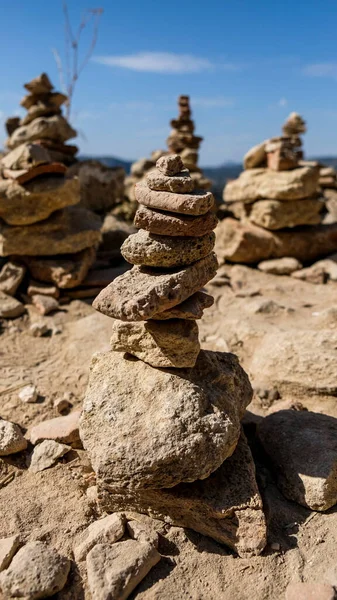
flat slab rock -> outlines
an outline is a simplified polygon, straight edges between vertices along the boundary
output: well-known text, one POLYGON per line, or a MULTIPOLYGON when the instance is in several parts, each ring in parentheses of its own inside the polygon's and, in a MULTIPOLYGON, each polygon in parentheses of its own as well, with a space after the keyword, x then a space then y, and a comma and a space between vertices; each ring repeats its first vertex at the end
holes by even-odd
POLYGON ((20 545, 20 535, 16 535, 6 538, 0 538, 0 572, 6 569, 9 565, 14 555, 18 549, 20 545))
POLYGON ((180 527, 186 527, 208 536, 229 547, 243 557, 255 556, 261 553, 266 543, 266 525, 262 503, 255 477, 255 464, 243 433, 234 452, 221 466, 206 479, 192 483, 182 483, 170 489, 153 489, 119 490, 104 484, 99 485, 99 500, 104 510, 110 512, 121 506, 126 510, 136 510, 180 527))
POLYGON ((186 214, 197 216, 205 214, 214 206, 214 198, 211 192, 196 191, 188 194, 187 193, 181 194, 171 192, 155 191, 151 190, 143 180, 135 185, 135 197, 138 202, 148 207, 175 213, 186 214))
POLYGON ((215 276, 218 263, 215 254, 211 253, 206 257, 187 267, 164 272, 146 267, 136 266, 116 279, 99 293, 93 304, 95 309, 111 317, 124 321, 137 321, 150 319, 153 315, 171 308, 182 302, 201 288, 215 276))
POLYGON ((237 218, 245 221, 249 221, 270 230, 277 230, 285 228, 290 228, 302 225, 318 225, 321 221, 321 213, 324 207, 324 202, 318 199, 310 199, 294 200, 290 202, 275 200, 263 200, 257 201, 252 204, 246 204, 242 202, 234 202, 230 204, 229 208, 237 218))
POLYGON ((158 563, 161 558, 161 556, 153 545, 148 543, 142 543, 132 540, 122 541, 112 545, 108 544, 98 544, 91 550, 87 557, 87 569, 89 589, 93 600, 126 600, 134 589, 144 578, 148 574, 152 567, 158 563))
POLYGON ((22 259, 27 266, 33 278, 39 281, 49 283, 53 283, 62 289, 67 289, 75 287, 81 284, 86 277, 90 268, 95 261, 96 253, 96 249, 92 246, 79 252, 71 254, 63 254, 56 257, 40 256, 23 256, 22 259))
POLYGON ((302 268, 302 264, 296 259, 292 257, 283 257, 285 258, 273 259, 263 261, 258 264, 258 269, 263 272, 272 274, 281 275, 289 275, 294 272, 302 268))
POLYGON ((154 191, 164 191, 176 193, 191 193, 194 189, 194 182, 190 175, 188 170, 184 169, 180 172, 172 176, 165 175, 157 169, 152 169, 146 176, 146 183, 149 188, 154 191))
POLYGON ((183 302, 170 309, 167 310, 160 313, 156 313, 151 319, 160 321, 170 319, 191 319, 193 320, 202 318, 204 310, 210 307, 214 304, 214 298, 210 295, 202 291, 198 291, 183 302))
POLYGON ((337 224, 300 227, 293 231, 284 231, 272 232, 252 224, 242 222, 229 218, 221 221, 216 231, 216 241, 215 250, 220 263, 225 260, 242 263, 253 264, 272 258, 293 257, 302 262, 312 262, 319 258, 337 251, 337 224))
POLYGON ((250 203, 264 198, 278 200, 298 200, 304 198, 308 198, 315 195, 318 186, 319 174, 319 168, 308 166, 310 167, 302 167, 286 171, 274 171, 267 169, 256 168, 243 171, 237 179, 229 182, 224 189, 224 200, 227 202, 242 201, 240 202, 250 203))
POLYGON ((187 215, 182 215, 156 210, 140 205, 137 210, 134 221, 135 226, 146 230, 153 234, 172 236, 174 237, 179 236, 202 236, 207 234, 214 230, 218 222, 216 214, 212 211, 207 212, 206 214, 198 217, 187 215))
POLYGON ((183 237, 159 236, 140 229, 137 233, 130 236, 125 241, 120 249, 123 256, 129 263, 139 265, 161 267, 173 267, 187 265, 191 264, 203 258, 212 252, 215 242, 215 236, 214 232, 198 237, 183 237))
POLYGON ((0 422, 0 456, 7 456, 21 451, 27 449, 27 442, 22 433, 20 428, 17 424, 1 419, 0 422))
POLYGON ((80 426, 80 436, 100 483, 125 488, 150 488, 171 487, 183 481, 192 481, 208 477, 234 451, 240 432, 240 421, 251 398, 252 391, 247 375, 239 365, 237 357, 231 354, 201 351, 194 369, 156 369, 139 360, 123 358, 116 352, 98 354, 93 358, 88 387, 84 403, 80 426))
POLYGON ((69 444, 74 447, 79 447, 79 423, 80 411, 73 411, 67 415, 43 421, 31 427, 28 432, 28 436, 32 444, 37 444, 45 440, 52 440, 64 444, 69 444))
POLYGON ((0 272, 0 291, 5 293, 11 296, 14 296, 19 286, 23 279, 26 272, 26 268, 22 264, 16 263, 12 261, 8 261, 2 268, 0 272))
POLYGON ((81 207, 69 207, 51 215, 47 220, 27 226, 18 226, 0 225, 0 256, 14 255, 47 256, 62 254, 75 253, 98 243, 101 239, 100 226, 100 220, 90 211, 81 207))
POLYGON ((88 528, 83 531, 74 548, 74 556, 77 563, 85 559, 87 555, 95 545, 104 543, 108 544, 112 544, 118 540, 124 535, 125 527, 125 519, 123 513, 114 513, 91 523, 88 528))
POLYGON ((198 326, 194 320, 172 319, 168 321, 163 321, 127 322, 115 321, 112 330, 112 336, 110 342, 112 350, 131 354, 154 367, 168 367, 179 368, 194 367, 200 350, 200 345, 198 337, 198 326))
POLYGON ((305 411, 284 410, 270 415, 263 419, 258 428, 258 436, 265 450, 273 463, 277 477, 277 485, 287 498, 313 510, 326 511, 337 503, 337 419, 326 415, 305 411))
POLYGON ((77 204, 80 199, 80 193, 79 182, 77 178, 70 179, 62 177, 50 176, 46 176, 37 178, 23 185, 13 180, 0 180, 0 217, 7 223, 11 225, 28 225, 42 221, 47 218, 55 211, 68 206, 77 204))

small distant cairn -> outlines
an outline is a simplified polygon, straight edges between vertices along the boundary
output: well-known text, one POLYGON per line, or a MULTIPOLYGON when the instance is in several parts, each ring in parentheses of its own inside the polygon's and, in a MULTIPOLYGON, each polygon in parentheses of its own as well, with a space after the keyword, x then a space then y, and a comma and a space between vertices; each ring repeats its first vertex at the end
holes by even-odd
POLYGON ((266 527, 261 500, 256 483, 254 463, 240 424, 252 396, 252 390, 247 376, 234 355, 200 350, 197 321, 214 301, 202 288, 217 272, 217 260, 213 250, 217 220, 213 210, 214 198, 209 191, 194 191, 194 182, 179 155, 172 154, 158 159, 156 167, 134 188, 139 205, 135 221, 139 231, 128 238, 122 246, 122 254, 134 267, 113 281, 95 299, 94 308, 115 319, 112 330, 111 351, 94 356, 80 426, 80 434, 97 476, 99 506, 106 512, 131 510, 141 512, 183 527, 189 527, 229 546, 242 556, 258 555, 266 544, 266 527))
POLYGON ((294 271, 294 277, 301 277, 302 263, 310 263, 337 250, 337 225, 328 226, 324 224, 325 200, 319 187, 320 172, 318 163, 303 160, 303 153, 301 136, 306 130, 306 123, 298 113, 291 113, 283 126, 282 136, 265 141, 251 149, 244 157, 244 170, 237 179, 226 184, 223 196, 226 208, 237 220, 228 217, 222 221, 218 229, 217 250, 220 259, 249 264, 257 264, 268 259, 292 258, 288 263, 282 262, 279 269, 278 262, 266 265, 261 263, 261 269, 282 274, 290 274, 294 271))
MULTIPOLYGON (((22 99, 21 105, 28 110, 26 116, 20 120, 13 118, 7 121, 6 130, 10 134, 6 144, 9 151, 0 159, 0 256, 3 267, 0 276, 0 290, 2 301, 1 317, 19 316, 25 309, 14 297, 24 277, 26 284, 20 291, 28 301, 41 305, 41 297, 52 293, 55 301, 48 304, 55 309, 59 290, 75 287, 86 277, 89 268, 94 261, 97 246, 101 238, 100 222, 91 211, 77 205, 81 199, 78 179, 69 177, 67 167, 74 162, 77 147, 65 143, 76 136, 76 132, 63 116, 61 107, 68 100, 65 95, 55 90, 45 72, 25 85, 28 94, 22 99), (34 280, 34 291, 29 301, 30 278, 34 280), (25 278, 26 268, 29 272, 25 278)), ((43 299, 47 311, 48 300, 43 299)))

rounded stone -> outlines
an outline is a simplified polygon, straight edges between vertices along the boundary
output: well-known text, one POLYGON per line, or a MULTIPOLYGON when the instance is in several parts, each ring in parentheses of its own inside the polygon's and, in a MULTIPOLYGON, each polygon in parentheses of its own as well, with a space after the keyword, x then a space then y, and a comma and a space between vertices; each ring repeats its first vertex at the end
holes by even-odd
POLYGON ((187 168, 173 176, 168 176, 163 174, 157 169, 152 169, 146 176, 146 182, 149 188, 154 191, 164 191, 180 193, 188 193, 194 191, 194 181, 191 177, 187 168))
POLYGON ((136 227, 145 229, 151 233, 159 235, 167 235, 175 237, 180 236, 192 237, 205 235, 215 229, 218 223, 217 215, 212 211, 210 211, 204 215, 198 217, 187 215, 181 215, 157 210, 153 210, 140 204, 135 216, 134 223, 136 227))
POLYGON ((17 424, 4 420, 0 420, 0 456, 5 456, 9 455, 25 450, 27 446, 27 442, 22 433, 21 430, 17 424))

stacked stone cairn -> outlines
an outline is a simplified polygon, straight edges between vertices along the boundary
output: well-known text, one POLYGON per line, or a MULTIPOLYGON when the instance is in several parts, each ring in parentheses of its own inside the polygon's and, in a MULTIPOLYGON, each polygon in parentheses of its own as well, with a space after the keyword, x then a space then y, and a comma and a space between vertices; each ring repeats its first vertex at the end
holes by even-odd
POLYGON ((147 174, 151 170, 155 168, 157 160, 168 153, 164 150, 154 150, 149 158, 142 158, 136 161, 131 165, 130 174, 125 179, 124 190, 126 201, 118 206, 116 208, 113 213, 118 216, 122 216, 128 221, 133 221, 138 205, 135 196, 135 185, 141 181, 147 174))
POLYGON ((156 166, 136 188, 136 197, 140 204, 135 221, 139 231, 124 242, 122 249, 123 256, 134 265, 132 269, 109 284, 94 301, 94 308, 114 319, 110 351, 94 356, 80 424, 80 436, 96 473, 99 505, 103 511, 137 511, 179 526, 191 528, 229 546, 243 556, 259 554, 266 543, 266 529, 261 499, 256 485, 254 463, 240 424, 252 394, 250 383, 236 356, 225 353, 200 350, 197 321, 214 299, 201 289, 216 274, 217 260, 213 252, 216 217, 212 209, 214 200, 211 192, 193 191, 193 182, 179 155, 169 155, 158 160, 156 166))
POLYGON ((303 161, 302 143, 300 136, 306 129, 304 120, 296 113, 291 113, 283 127, 283 135, 266 141, 251 149, 246 155, 244 161, 244 170, 238 178, 226 184, 223 195, 227 208, 237 220, 232 218, 224 219, 219 226, 217 238, 217 257, 234 262, 257 264, 269 259, 282 259, 282 263, 262 264, 262 269, 284 275, 300 270, 303 263, 310 263, 318 258, 337 250, 337 225, 323 225, 325 202, 318 187, 319 177, 319 168, 317 163, 303 161))
MULTIPOLYGON (((0 159, 0 255, 3 267, 0 276, 0 288, 1 298, 0 317, 18 317, 25 309, 14 297, 19 287, 21 292, 29 292, 21 286, 27 268, 33 283, 32 301, 40 307, 43 300, 44 310, 48 312, 56 308, 59 289, 76 287, 86 276, 89 268, 95 259, 96 247, 101 239, 100 222, 90 211, 78 206, 80 195, 78 178, 68 177, 67 167, 73 160, 76 147, 67 145, 66 141, 77 134, 61 114, 61 106, 67 99, 65 95, 54 91, 47 74, 43 74, 24 85, 29 93, 23 99, 21 103, 28 111, 26 116, 6 129, 12 133, 7 141, 9 152, 0 159), (51 296, 53 301, 40 297, 51 296)), ((26 276, 25 281, 29 288, 31 281, 26 276)))

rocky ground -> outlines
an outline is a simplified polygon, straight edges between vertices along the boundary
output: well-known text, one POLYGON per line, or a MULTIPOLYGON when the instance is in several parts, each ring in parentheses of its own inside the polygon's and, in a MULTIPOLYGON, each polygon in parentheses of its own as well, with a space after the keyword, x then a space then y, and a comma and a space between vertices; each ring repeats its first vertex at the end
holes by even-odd
MULTIPOLYGON (((162 558, 130 597, 140 599, 181 600, 246 599, 273 600, 284 598, 288 584, 301 581, 337 585, 337 511, 333 508, 324 513, 313 512, 285 499, 276 486, 273 470, 255 436, 256 425, 266 415, 279 409, 301 404, 310 410, 337 418, 337 385, 336 370, 337 348, 337 284, 316 285, 288 277, 275 276, 246 267, 224 265, 207 289, 216 299, 213 307, 206 311, 201 324, 201 342, 203 347, 211 350, 230 351, 238 355, 253 384, 256 393, 245 418, 245 429, 256 460, 258 479, 268 521, 268 545, 260 557, 239 558, 226 548, 207 538, 188 530, 167 526, 158 544, 162 558)), ((92 352, 108 349, 112 321, 93 310, 89 303, 76 300, 53 315, 41 318, 34 307, 28 307, 29 313, 15 320, 2 321, 0 340, 1 373, 0 378, 1 417, 17 423, 25 430, 48 418, 60 416, 54 402, 66 396, 74 411, 80 407, 86 387, 92 352), (38 402, 25 404, 18 396, 21 388, 34 383, 38 392, 38 402), (32 336, 31 323, 46 323, 49 329, 43 337, 32 336)), ((80 449, 71 450, 52 467, 37 473, 27 469, 26 459, 33 449, 29 444, 27 452, 0 459, 0 538, 19 533, 23 542, 43 541, 70 558, 81 533, 98 515, 89 490, 95 481, 84 451, 80 449)), ((89 599, 85 571, 73 563, 66 587, 54 597, 64 600, 89 599)))

